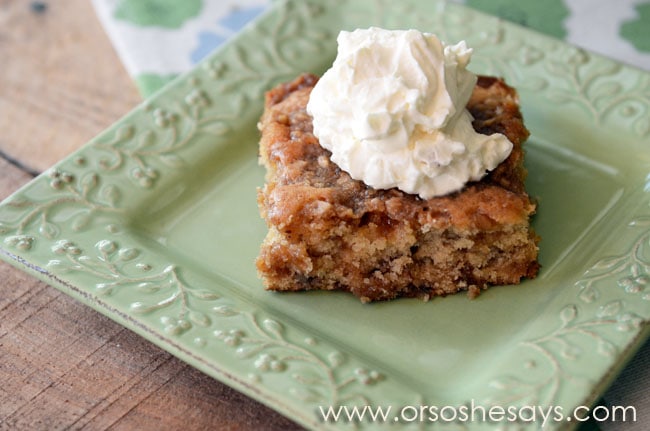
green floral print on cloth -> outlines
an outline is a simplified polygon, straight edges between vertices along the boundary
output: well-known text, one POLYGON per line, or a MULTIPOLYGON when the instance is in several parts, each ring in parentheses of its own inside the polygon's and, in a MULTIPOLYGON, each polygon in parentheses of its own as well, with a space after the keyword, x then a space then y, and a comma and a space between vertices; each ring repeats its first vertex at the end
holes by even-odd
POLYGON ((650 1, 645 3, 636 5, 637 16, 623 23, 620 30, 621 36, 631 42, 637 50, 650 53, 650 1))
POLYGON ((184 21, 195 16, 201 11, 202 5, 202 0, 121 0, 118 4, 114 13, 114 17, 119 20, 124 20, 142 26, 158 26, 168 28, 180 28, 184 21))

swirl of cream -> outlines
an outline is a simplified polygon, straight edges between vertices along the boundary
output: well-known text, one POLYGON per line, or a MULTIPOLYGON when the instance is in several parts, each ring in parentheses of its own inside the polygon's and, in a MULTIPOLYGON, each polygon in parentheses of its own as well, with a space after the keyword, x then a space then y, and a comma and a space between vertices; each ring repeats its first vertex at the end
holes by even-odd
POLYGON ((472 117, 465 107, 476 83, 476 76, 466 69, 473 51, 463 42, 447 47, 433 34, 410 30, 391 31, 373 27, 350 32, 342 31, 337 38, 338 54, 332 66, 320 79, 311 94, 306 110, 313 118, 314 133, 322 146, 332 152, 332 161, 354 178, 378 189, 398 188, 426 199, 460 190, 468 181, 477 181, 508 157, 513 145, 503 134, 483 135, 475 132, 471 124, 472 117))

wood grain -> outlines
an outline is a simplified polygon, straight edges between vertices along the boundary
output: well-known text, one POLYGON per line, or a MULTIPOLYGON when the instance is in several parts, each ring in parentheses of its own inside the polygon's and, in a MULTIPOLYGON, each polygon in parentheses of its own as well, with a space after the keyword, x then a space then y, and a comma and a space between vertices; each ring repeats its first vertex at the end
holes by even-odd
MULTIPOLYGON (((207 430, 292 430, 301 428, 288 419, 240 393, 205 375, 72 298, 5 263, 0 264, 0 430, 207 430)), ((87 0, 42 3, 45 8, 35 8, 35 2, 22 0, 0 0, 0 200, 4 198, 69 153, 78 148, 137 104, 141 100, 132 81, 123 69, 87 0)))
POLYGON ((0 273, 5 278, 0 290, 0 423, 0 429, 26 430, 91 429, 175 430, 234 429, 242 430, 275 429, 300 429, 287 419, 183 363, 150 343, 62 293, 4 264, 0 264, 0 273))
POLYGON ((39 3, 46 5, 42 12, 36 12, 32 1, 20 0, 0 0, 0 131, 0 152, 15 160, 20 160, 28 169, 41 172, 87 141, 139 103, 140 97, 134 84, 123 68, 95 15, 90 2, 86 0, 68 0, 64 2, 39 3))

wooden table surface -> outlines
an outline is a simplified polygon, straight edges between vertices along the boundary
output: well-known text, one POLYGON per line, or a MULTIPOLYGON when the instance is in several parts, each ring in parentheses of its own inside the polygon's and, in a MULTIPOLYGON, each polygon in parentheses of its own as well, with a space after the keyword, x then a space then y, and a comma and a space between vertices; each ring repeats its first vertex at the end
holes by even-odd
MULTIPOLYGON (((91 309, 49 286, 0 261, 0 430, 104 429, 145 430, 199 430, 214 429, 247 430, 300 429, 297 425, 266 407, 198 371, 91 309)), ((97 134, 135 106, 141 99, 132 81, 121 65, 88 0, 53 2, 21 0, 0 0, 0 200, 97 134)))

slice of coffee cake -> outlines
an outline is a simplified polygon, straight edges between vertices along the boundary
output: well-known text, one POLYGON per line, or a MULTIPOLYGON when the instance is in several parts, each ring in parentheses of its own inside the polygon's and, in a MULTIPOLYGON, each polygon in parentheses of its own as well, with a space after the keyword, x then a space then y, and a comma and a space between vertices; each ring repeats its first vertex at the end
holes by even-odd
POLYGON ((318 77, 305 74, 266 93, 265 110, 259 125, 261 133, 260 162, 267 168, 266 183, 258 192, 259 209, 269 228, 256 264, 267 289, 281 291, 321 289, 350 291, 364 302, 391 299, 404 296, 424 298, 466 290, 471 298, 490 285, 519 283, 523 277, 534 278, 537 273, 538 238, 530 227, 529 219, 536 207, 524 189, 525 172, 522 145, 528 136, 519 108, 516 91, 497 78, 480 77, 468 104, 475 130, 482 134, 502 133, 512 142, 513 148, 508 158, 481 180, 469 183, 459 192, 425 200, 397 189, 377 190, 353 179, 330 160, 330 152, 322 147, 312 132, 312 120, 305 108, 318 77))

